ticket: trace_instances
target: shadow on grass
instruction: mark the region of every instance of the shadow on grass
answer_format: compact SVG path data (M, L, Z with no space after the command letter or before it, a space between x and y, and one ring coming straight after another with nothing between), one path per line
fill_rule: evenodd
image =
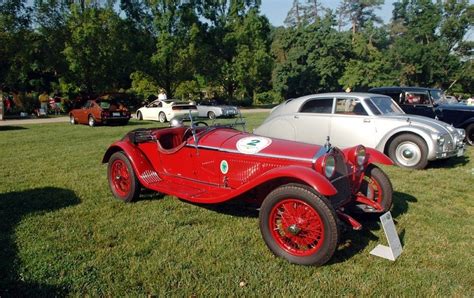
M0 257L0 297L13 296L17 297L26 296L46 296L50 297L67 295L67 290L63 287L59 287L51 285L26 282L19 276L18 270L20 262L18 258L18 249L15 242L15 228L24 217L30 214L51 212L80 203L79 198L72 191L65 189L49 187L23 191L0 194L0 240L1 244Z
M185 201L186 202L206 209L212 211L233 216L248 218L257 218L259 215L258 206L257 205L246 202L239 197L235 199L222 203L218 204L202 204L189 202Z
M383 214L355 214L353 217L360 222L363 226L362 230L356 231L349 229L342 234L342 239L339 247L334 256L329 262L328 264L334 264L346 261L366 248L370 241L377 241L385 245L387 244L385 239L380 239L371 231L377 231L381 229L379 217ZM396 226L397 223L397 218L408 211L410 203L416 203L417 199L409 194L398 192L394 192L393 197L393 206L391 210L392 217ZM403 230L398 232L401 243L404 244L404 239L405 231Z
M23 130L27 129L27 128L19 126L13 126L8 125L4 126L0 126L0 131L8 131L19 130Z
M435 160L430 162L427 167L427 169L434 168L432 169L449 168L460 166L463 166L469 163L469 158L466 156L463 156L459 157L454 157L446 159Z

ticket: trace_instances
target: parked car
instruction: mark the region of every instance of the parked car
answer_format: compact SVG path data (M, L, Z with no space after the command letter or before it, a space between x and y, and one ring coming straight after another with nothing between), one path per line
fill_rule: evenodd
M130 113L122 103L113 100L105 99L100 97L93 100L89 100L80 108L74 109L69 112L70 122L72 124L87 124L92 127L101 124L105 125L110 124L126 125L131 117Z
M352 146L359 144L374 148L388 155L399 166L407 168L422 169L426 167L428 161L464 155L464 130L455 128L443 122L425 117L414 115L406 115L394 101L389 96L365 93L327 93L306 96L286 101L275 108L264 122L253 132L259 135L310 143L316 143L322 138L329 136L331 141L335 146L342 147Z
M412 114L425 116L437 119L452 125L458 128L463 128L466 132L466 140L470 145L474 145L474 106L457 103L449 103L446 99L442 90L433 88L411 87L382 87L369 89L369 92L386 95L393 98L407 114Z
M205 101L198 104L197 107L199 113L199 117L206 117L210 119L214 119L218 117L230 117L228 118L234 117L239 114L239 112L238 108L234 106L224 105L220 105L215 101Z
M268 138L245 133L228 126L208 126L203 122L193 123L189 126L178 125L170 127L133 130L108 148L103 158L103 163L108 163L108 184L114 196L125 203L139 198L141 188L145 188L200 204L214 204L237 199L260 208L259 222L263 239L273 253L294 263L308 265L322 265L330 259L336 250L340 236L338 221L346 223L355 229L360 229L361 225L347 213L350 207L357 206L367 212L386 212L392 205L392 187L389 177L373 163L392 164L390 159L378 151L359 145L341 150L328 144L320 146Z
M157 99L149 104L137 110L136 115L137 119L142 120L156 120L162 123L166 122L174 118L184 118L189 117L190 111L193 118L198 115L198 111L196 105L191 104L183 102L178 102L174 100L163 100Z

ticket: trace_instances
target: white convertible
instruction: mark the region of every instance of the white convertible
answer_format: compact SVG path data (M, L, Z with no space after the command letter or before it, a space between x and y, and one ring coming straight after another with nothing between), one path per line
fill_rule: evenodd
M198 115L198 111L196 105L190 104L183 102L177 102L171 99L172 100L156 100L145 106L137 110L136 114L137 120L157 120L163 123L172 119L173 118L186 118L190 116L190 111L192 117L196 117Z
M429 161L463 155L465 133L463 129L459 129L440 121L422 116L405 114L397 104L389 96L366 93L327 93L304 96L296 99L290 99L273 109L271 113L261 126L254 130L255 134L271 137L318 144L323 142L329 136L332 144L338 147L348 147L360 144L374 148L386 154L398 165L406 168L421 169L425 167Z

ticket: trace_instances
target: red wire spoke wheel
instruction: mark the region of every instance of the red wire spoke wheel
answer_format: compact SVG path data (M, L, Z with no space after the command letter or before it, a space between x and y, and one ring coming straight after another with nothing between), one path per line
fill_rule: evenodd
M392 206L393 196L393 189L390 181L388 177L381 169L374 165L370 165L365 172L363 180L360 187L360 193L372 200L378 203L382 206L382 210L375 211L384 213L390 210Z
M109 186L111 190L115 197L125 202L130 202L138 198L140 193L141 186L135 174L131 164L127 156L122 152L115 152L111 157L108 164L108 174Z
M324 225L319 215L316 210L302 200L292 199L285 199L275 204L271 212L269 222L271 234L280 247L289 253L298 256L307 256L312 254L319 249L324 240Z
M337 224L335 211L326 198L318 194L312 189L304 185L296 184L287 184L276 189L267 196L262 204L260 211L260 227L263 239L271 251L276 255L284 258L293 263L304 265L322 265L330 259L334 253L339 239L339 232Z
M116 192L121 196L125 196L130 192L131 184L130 174L126 165L124 161L120 159L116 159L112 164L112 172L111 174L112 182Z

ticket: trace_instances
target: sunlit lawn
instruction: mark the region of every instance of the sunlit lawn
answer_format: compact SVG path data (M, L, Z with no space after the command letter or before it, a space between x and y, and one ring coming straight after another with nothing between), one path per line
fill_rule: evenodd
M266 247L260 235L257 211L240 206L220 206L204 208L169 197L148 193L137 203L125 204L113 198L107 186L106 166L101 164L102 155L110 144L131 129L161 124L133 121L126 127L102 127L72 126L67 123L0 127L0 297L10 294L89 295L224 296L322 296L333 295L356 296L404 295L474 296L474 254L474 202L474 149L469 147L465 157L434 163L425 171L410 171L392 167L385 167L393 182L395 193L393 213L404 248L402 255L395 263L372 256L368 253L379 243L386 244L383 231L373 218L362 218L364 230L346 232L340 247L329 264L322 267L306 267L288 264L285 260L274 257ZM267 113L247 114L249 131L263 120Z

